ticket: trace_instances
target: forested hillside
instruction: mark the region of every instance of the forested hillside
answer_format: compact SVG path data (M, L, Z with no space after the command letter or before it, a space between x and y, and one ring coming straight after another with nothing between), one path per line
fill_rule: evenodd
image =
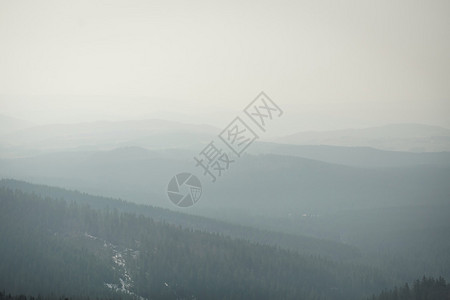
M421 280L418 279L414 281L413 285L410 287L407 283L401 287L395 287L394 289L387 291L383 291L380 295L371 297L372 300L450 300L450 284L446 282L444 278L440 277L438 279L423 277Z
M235 238L245 239L254 242L263 244L274 245L299 252L303 254L319 256L329 258L336 260L347 260L360 257L361 253L357 248L346 244L334 241L297 235L258 229L251 227L238 225L199 216L176 212L170 210L147 205L137 204L117 199L95 196L88 194L50 186L31 184L26 182L9 179L2 179L0 182L0 187L19 190L40 195L44 197L59 199L70 202L75 201L80 204L88 205L92 208L102 210L106 209L117 210L123 212L141 214L155 220L164 222L185 228L204 231L221 234Z
M2 239L0 246L0 288L9 293L32 295L52 295L103 297L141 297L152 299L358 299L368 296L389 285L386 279L374 269L305 255L271 246L256 244L246 241L166 224L141 215L121 212L115 209L94 210L86 205L41 197L15 190L0 188L0 228Z

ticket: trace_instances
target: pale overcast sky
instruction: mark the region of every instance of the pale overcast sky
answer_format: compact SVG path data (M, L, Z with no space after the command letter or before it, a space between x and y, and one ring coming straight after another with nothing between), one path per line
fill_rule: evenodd
M195 123L204 122L219 126L229 120L263 89L286 111L278 127L288 131L357 127L410 122L450 127L450 1L220 1L0 1L0 113L37 122L78 122L102 119L117 120L152 117L169 118Z

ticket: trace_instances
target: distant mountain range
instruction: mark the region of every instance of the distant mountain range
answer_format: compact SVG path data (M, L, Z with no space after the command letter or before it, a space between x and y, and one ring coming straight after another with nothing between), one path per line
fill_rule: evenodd
M201 145L209 142L220 133L221 129L208 125L203 124L197 125L156 119L123 121L103 121L73 124L54 124L37 126L17 119L0 115L0 157L23 157L52 152L69 151L81 151L110 150L121 147L141 147L149 149L199 149ZM413 124L397 124L379 127L330 131L316 131L300 132L292 135L276 138L270 141L280 144L307 145L322 145L346 147L363 147L394 151L421 152L435 152L450 151L450 129L432 126Z
M263 142L259 142L252 145L248 152L254 154L274 154L301 157L325 162L335 164L366 168L394 167L417 166L423 165L450 166L450 152L430 152L418 153L402 151L395 151L381 150L369 147L332 146L326 145L298 145Z
M14 132L22 129L32 127L36 125L31 122L28 122L20 119L0 114L0 135L2 135Z
M418 124L394 124L385 126L360 129L353 129L329 131L310 131L300 132L273 140L280 143L304 145L323 145L348 146L369 147L386 150L399 151L424 152L429 152L450 151L450 130L445 128Z
M207 125L195 125L155 119L149 120L125 121L112 122L106 121L72 124L55 124L30 127L18 130L14 130L2 135L0 141L0 157L20 157L65 150L104 150L113 149L118 147L137 146L151 149L188 148L203 141L207 141L220 132L217 128Z
M205 185L204 195L196 207L195 211L237 211L244 208L257 214L318 213L355 208L363 208L405 204L422 203L426 198L428 202L439 203L448 202L450 191L447 182L450 177L449 153L429 153L419 154L378 151L367 151L367 149L351 148L352 154L360 160L353 160L339 148L317 148L316 153L323 151L332 163L295 156L267 152L263 154L247 154L237 162L214 184L210 184L210 178L202 175L202 170L195 167L192 150L157 151L134 147L129 147L105 151L74 151L44 154L32 157L0 160L0 177L27 180L39 183L61 186L83 190L91 193L124 198L140 203L146 203L162 207L173 208L166 195L166 189L168 182L172 176L182 171L196 172ZM389 165L390 160L396 162L396 158L403 163ZM343 164L346 160L351 162L347 165Z

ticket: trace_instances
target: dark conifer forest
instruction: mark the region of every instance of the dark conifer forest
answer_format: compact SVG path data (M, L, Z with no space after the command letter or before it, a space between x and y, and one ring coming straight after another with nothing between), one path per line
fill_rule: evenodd
M376 263L380 258L372 257L349 245L307 237L257 230L252 228L130 203L46 186L33 185L13 180L3 180L0 186L0 235L2 239L0 246L0 285L3 299L18 299L24 296L37 299L81 298L118 299L323 299L431 299L439 299L448 292L448 286L443 278L436 279L425 277L402 287L398 274L406 272L402 267L386 268L384 263ZM278 243L269 242L270 238L279 236Z
M175 226L133 213L125 213L116 209L96 210L85 204L42 197L17 190L0 188L1 247L0 284L7 293L37 296L62 295L71 297L130 298L142 297L152 299L357 299L374 292L386 285L386 279L376 270L355 264L338 262L320 257L302 255L297 252L212 233Z

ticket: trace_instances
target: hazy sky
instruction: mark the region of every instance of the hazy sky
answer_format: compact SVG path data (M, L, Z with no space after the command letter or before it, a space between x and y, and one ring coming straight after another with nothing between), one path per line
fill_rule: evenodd
M157 1L0 1L0 113L39 122L73 122L103 119L128 119L152 117L179 119L183 121L204 122L220 126L229 120L262 90L274 99L286 112L277 129L289 131L368 126L402 122L423 123L450 127L450 1Z

